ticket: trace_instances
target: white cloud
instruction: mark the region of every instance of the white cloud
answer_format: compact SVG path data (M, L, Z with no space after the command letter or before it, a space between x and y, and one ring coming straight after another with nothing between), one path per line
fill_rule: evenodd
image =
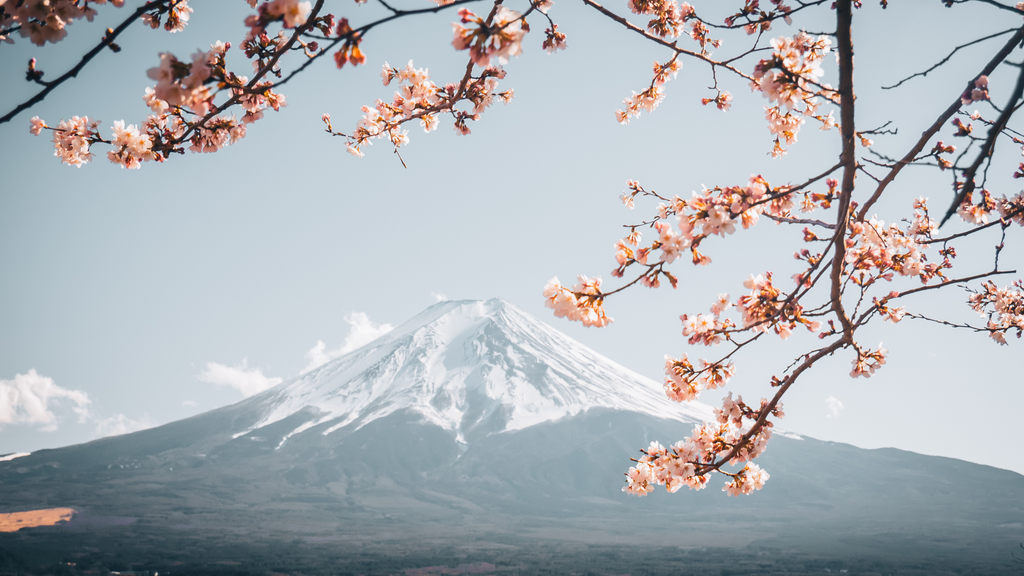
M153 427L154 423L150 419L147 413L139 420L134 420L122 414L118 414L114 416L98 421L95 427L95 437L100 438L121 435L136 431Z
M447 301L450 299L443 293L439 293L432 292L430 296L434 297L437 302Z
M843 403L833 396L829 396L825 401L828 412L826 416L827 418L832 419L838 418L840 413L844 408Z
M186 400L182 401L182 406L193 408L198 406L198 402L191 400Z
M56 385L52 379L39 374L33 368L26 374L17 374L13 380L0 380L0 424L36 424L41 426L41 430L48 431L57 430L59 420L53 410L58 403L70 402L72 410L78 415L78 421L83 422L90 416L89 407L91 401L85 392L66 389Z
M198 380L221 386L228 386L236 389L246 398L268 389L281 383L284 379L277 377L266 377L260 368L248 368L247 359L243 359L242 364L231 367L212 362L208 362L204 371L198 375Z
M393 330L393 326L387 323L379 324L370 320L366 313L360 312L354 312L347 315L344 319L350 326L349 332L341 346L334 350L328 350L324 342L318 340L317 344L304 355L309 359L309 363L301 372L305 372L322 365L329 361L355 350Z

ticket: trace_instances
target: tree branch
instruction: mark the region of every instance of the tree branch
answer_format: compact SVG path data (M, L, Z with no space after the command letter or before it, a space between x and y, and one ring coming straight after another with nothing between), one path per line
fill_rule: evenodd
M964 182L959 194L952 203L941 221L940 226L944 225L957 210L960 205L973 191L976 187L974 179L978 169L986 159L991 159L999 136L1013 114L1017 109L1016 105L1024 93L1024 68L1022 68L1013 92L1007 105L995 122L990 128L987 138L974 162L963 174Z
M846 233L857 168L855 145L856 132L855 127L853 77L852 5L850 0L838 0L836 4L837 18L837 40L839 55L840 83L839 87L841 124L843 147L840 160L843 165L843 177L840 192L837 219L832 241L835 249L831 273L831 291L832 309L843 327L844 339L853 342L853 326L843 307L842 300L842 273L845 262L846 246Z
M858 220L864 220L871 207L877 202L886 188L897 176L904 167L912 162L924 148L928 142L939 130L961 107L960 94L956 99L935 121L922 135L918 141L911 149L889 172L882 180L869 200L865 202L858 214ZM1017 31L981 71L967 82L967 89L973 87L973 82L978 76L991 74L995 69L1014 49L1024 38L1024 27L1020 27Z
M914 78L919 76L924 77L931 72L948 62L959 50L1014 31L1017 29L1013 28L978 39L956 47L944 58L937 63L926 70L914 74L901 80L896 84L889 86L883 86L882 89L885 90L893 89Z
M105 34L101 42L84 55L77 65L55 80L46 83L44 88L33 97L19 105L10 112L0 118L0 124L10 121L18 114L40 102L58 86L73 77L77 77L78 73L96 56L105 48L111 45L116 38L133 23L149 10L166 4L169 0L152 0L137 9L116 28L112 32Z

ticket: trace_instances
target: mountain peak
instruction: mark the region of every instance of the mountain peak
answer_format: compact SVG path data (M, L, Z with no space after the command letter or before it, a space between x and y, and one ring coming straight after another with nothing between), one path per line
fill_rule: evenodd
M667 400L658 384L619 365L543 323L511 303L495 298L484 301L445 301L434 304L404 324L367 345L239 404L257 412L253 426L235 436L241 436L302 412L308 416L282 440L310 430L326 435L347 427L358 428L403 409L454 434L459 442L470 443L474 437L517 430L599 408L636 412L688 422L698 422L711 417L710 407L696 403L681 405Z

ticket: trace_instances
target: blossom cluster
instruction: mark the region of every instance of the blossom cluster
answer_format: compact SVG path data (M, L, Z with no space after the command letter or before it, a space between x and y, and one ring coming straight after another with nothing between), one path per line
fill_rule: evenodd
M160 66L148 70L147 75L157 82L149 99L150 107L154 107L154 100L163 102L168 107L186 108L201 116L207 114L212 106L213 96L207 85L217 68L223 75L224 55L231 45L217 42L209 52L197 51L192 57L190 63L179 61L172 53L160 53ZM156 104L156 108L163 108L162 104Z
M545 39L542 44L542 48L550 54L554 53L558 50L563 50L567 48L566 37L564 33L558 31L558 25L553 23L545 31Z
M821 121L823 131L836 125L831 111L827 116L815 115L820 104L819 96L830 101L835 99L835 93L828 84L818 82L824 74L821 65L825 57L830 51L831 40L825 36L814 38L800 31L791 38L781 37L770 40L773 51L771 58L760 60L754 69L751 89L760 91L772 104L765 107L765 114L771 134L776 137L771 156L778 158L786 152L781 144L791 145L797 141L797 135L807 116Z
M20 36L27 38L36 45L41 46L48 42L53 43L58 42L67 36L67 26L75 20L83 18L91 22L98 12L89 4L106 5L108 0L94 0L83 2L79 0L23 0L15 2L5 0L0 3L0 42L14 43L6 31L20 26ZM124 0L111 0L111 4L121 8L124 4Z
M1011 287L998 288L994 282L988 281L983 283L981 291L975 293L970 296L968 302L972 309L988 320L986 328L993 339L1001 345L1007 345L1005 334L1011 330L1016 330L1016 335L1019 339L1024 333L1024 282L1018 281Z
M153 141L147 134L141 133L135 125L125 125L124 121L118 120L113 123L113 130L112 149L107 154L109 161L129 169L135 169L140 167L141 162L163 159L152 150Z
M895 224L888 225L874 217L864 221L852 221L849 225L844 263L844 271L850 275L853 282L861 286L867 286L879 279L890 281L897 275L908 277L919 277L923 284L935 277L943 277L943 270L952 267L950 259L956 253L949 250L939 251L944 258L941 263L927 261L924 251L927 247L925 243L937 228L937 223L928 216L926 198L921 197L914 201L914 218L905 231Z
M700 360L700 368L695 367L689 360L688 355L684 354L678 360L666 354L664 370L666 375L664 386L667 397L676 402L690 401L697 399L702 391L715 389L725 386L735 373L735 365L730 362L710 362L704 359Z
M760 0L745 0L744 6L736 13L724 19L725 26L732 27L738 25L742 22L742 26L748 35L767 32L771 30L772 21L780 17L788 24L792 24L792 19L790 15L792 8L785 4L783 0L769 0L774 7L768 11L760 9Z
M974 102L987 101L990 99L988 89L988 77L983 75L977 78L974 82L974 87L965 91L961 97L961 103L964 107Z
M736 231L737 224L746 230L758 222L761 214L784 217L789 215L794 206L793 199L794 195L787 186L773 188L762 176L752 175L745 186L705 188L699 193L693 192L691 198L685 200L677 196L658 205L654 226L659 236L648 246L637 248L640 236L635 230L625 239L615 244L618 267L611 274L616 277L622 277L627 267L634 264L652 266L656 263L672 263L688 249L691 254L691 261L696 265L708 265L712 260L697 249L705 238L716 235L723 237ZM637 181L628 181L628 190L619 197L627 207L632 207L637 195L657 195L647 191ZM646 277L645 286L657 287L656 274L664 272L656 270ZM668 219L674 216L679 230L672 227Z
M725 398L721 409L716 409L716 421L695 426L690 437L667 448L653 441L626 474L628 482L622 491L639 496L647 495L658 485L664 485L669 493L677 492L684 485L693 490L701 490L708 484L710 471L717 470L730 478L722 489L732 496L748 494L763 487L770 475L750 461L763 453L772 435L773 424L766 416L784 417L781 404L771 408L767 400L763 399L758 410L750 409L740 398L733 400L731 394ZM734 473L721 470L725 457L730 454L732 463L747 463L742 469ZM744 419L755 421L763 417L765 421L756 433L749 434L749 429L744 426Z
M364 115L351 134L335 133L330 123L330 116L325 114L324 119L329 131L346 137L348 141L347 151L356 156L364 156L361 147L373 139L386 138L397 149L408 143L408 132L401 129L402 125L413 120L419 120L425 132L433 131L439 124L438 115L444 113L452 114L456 132L467 136L471 131L466 122L479 119L481 113L498 101L508 103L515 96L512 90L498 91L498 80L505 77L505 71L499 67L487 67L476 77L469 77L462 84L450 83L440 87L433 83L426 69L413 67L412 60L403 70L384 63L381 75L385 87L395 80L400 84L390 103L378 99L373 107L362 106ZM455 108L463 100L473 106L469 111Z
M579 321L588 327L603 327L612 322L612 318L607 316L603 307L604 295L600 290L601 282L601 277L591 278L580 275L577 283L571 290L562 286L557 277L552 278L545 287L543 293L545 300L545 306L552 309L557 317L562 317L575 321Z
M142 20L145 24L154 29L159 28L163 21L163 27L168 31L173 33L182 31L189 20L193 10L188 4L188 0L179 0L169 2L167 6L142 15Z
M452 24L454 35L452 43L456 50L469 50L471 59L479 67L488 67L492 58L497 60L502 64L507 64L510 57L521 54L521 41L530 28L524 26L524 21L521 14L504 6L499 6L489 23L466 8L459 10L460 22Z
M795 299L784 299L780 291L773 285L771 272L767 272L763 275L752 275L744 282L744 286L752 291L748 294L739 298L736 304L737 310L742 314L743 326L755 332L767 332L770 328L782 339L787 339L798 325L802 325L811 332L817 332L821 327L821 322L805 318L803 308Z
M245 20L245 24L248 28L246 42L266 33L266 28L271 22L282 21L284 28L295 28L306 23L313 5L308 1L294 0L271 0L260 5L255 15L248 16ZM258 0L247 0L251 8L256 8Z
M662 38L679 36L683 33L686 22L695 16L694 8L686 2L679 3L675 0L627 0L627 6L634 14L654 16L647 24L647 31ZM691 29L695 39L699 39L702 35L706 38L706 26L698 20L694 20Z
M93 156L90 150L91 143L99 141L98 128L99 121L93 120L86 116L82 117L76 116L69 120L62 120L53 132L53 141L55 149L54 155L59 157L62 163L78 167L90 161ZM36 117L32 119L30 131L34 134L39 135L41 129L48 127Z
M676 76L682 65L677 58L673 58L664 64L655 61L653 65L653 79L651 85L639 94L634 91L631 96L624 100L625 110L616 110L616 118L620 124L628 124L631 118L638 118L642 111L653 112L665 97L665 92L662 86L670 79Z
M862 376L868 378L873 375L876 370L886 363L886 357L888 352L880 343L878 349L874 351L869 350L863 351L857 348L857 355L852 362L853 368L850 373L850 377L857 377Z
M262 118L266 108L278 110L287 104L284 96L273 91L269 82L262 82L249 86L247 78L225 71L225 54L232 47L229 43L215 42L208 51L197 51L188 63L180 60L170 53L160 54L160 65L149 70L148 74L157 84L145 90L144 100L153 113L139 126L119 120L114 122L111 140L101 139L96 129L98 122L76 117L53 128L38 118L32 118L30 131L37 136L44 128L53 130L55 153L63 163L79 167L93 158L88 146L97 142L112 144L106 158L126 169L137 169L145 161L164 161L171 153L183 151L180 146L186 139L192 152L214 152L246 136L247 125ZM214 100L218 93L211 90L210 86L223 86L246 111L240 120L233 116L211 115L216 107Z
M988 224L990 215L994 212L998 212L999 218L1008 222L1015 222L1019 225L1024 226L1024 192L1020 192L1012 198L1008 198L1004 195L1001 199L994 198L987 189L980 189L967 194L958 208L957 212L965 222L978 225ZM974 202L974 192L978 193L978 202Z

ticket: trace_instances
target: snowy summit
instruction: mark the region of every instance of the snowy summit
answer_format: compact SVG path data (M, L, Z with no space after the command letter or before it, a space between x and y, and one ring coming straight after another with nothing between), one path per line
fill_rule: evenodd
M302 412L315 415L285 434L279 447L291 437L316 427L323 436L353 424L358 428L403 409L422 416L423 420L453 433L460 443L469 444L474 437L517 430L602 407L693 423L713 418L710 407L699 403L676 404L667 399L659 384L613 362L499 298L485 301L449 301L438 303L387 334L361 348L242 402L258 414L255 424L235 435L239 437Z

